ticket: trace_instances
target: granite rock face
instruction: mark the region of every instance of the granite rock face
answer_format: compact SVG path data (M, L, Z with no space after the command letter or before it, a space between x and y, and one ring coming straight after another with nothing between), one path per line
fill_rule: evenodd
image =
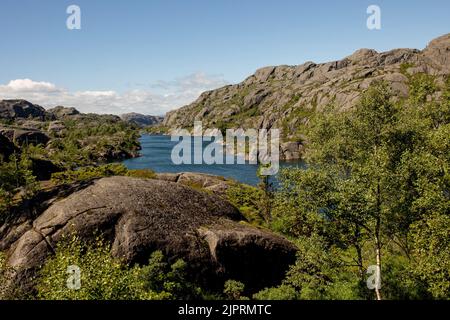
M243 222L245 219L237 209L220 197L196 190L179 183L157 180L136 179L127 177L111 177L94 181L80 190L75 191L62 200L51 201L47 209L37 216L25 216L17 215L17 223L9 221L7 229L0 225L0 250L7 250L8 264L18 270L17 278L21 285L26 287L29 275L41 265L53 251L59 241L65 236L76 233L81 239L88 241L94 238L97 231L101 231L112 244L112 254L130 263L146 263L154 250L161 250L171 259L183 258L187 261L193 277L198 281L212 287L220 288L225 280L236 279L246 283L249 289L256 290L275 284L283 278L288 266L295 262L296 248L289 241L268 231L258 229Z
M156 116L146 115L135 113L127 113L129 114L125 114L121 115L122 120L136 125L141 127L145 127L155 125L163 122L163 117Z
M0 118L13 120L18 119L28 119L45 120L48 115L43 107L31 103L25 100L2 100L0 103Z
M46 145L50 141L50 137L42 131L36 129L18 128L14 128L8 127L4 128L0 127L0 134L8 138L10 142L14 143L19 146L24 144L39 145Z
M325 63L308 62L297 66L273 66L262 68L239 84L225 86L216 90L205 92L194 102L177 110L167 113L163 125L172 128L191 128L195 120L202 120L204 129L217 127L265 129L277 128L281 130L283 142L300 142L298 128L308 123L310 114L319 111L332 102L339 108L343 110L350 108L357 102L362 91L375 81L384 80L390 83L394 93L401 98L408 95L407 75L412 75L421 72L436 76L438 82L450 73L450 33L431 41L424 50L408 49L397 49L380 53L370 49L362 49L341 60ZM285 146L281 153L290 158L301 154L301 150L292 150L293 146Z
M53 115L57 119L62 119L68 117L79 115L80 113L78 110L72 107L57 106L57 107L52 108L47 110L47 112Z

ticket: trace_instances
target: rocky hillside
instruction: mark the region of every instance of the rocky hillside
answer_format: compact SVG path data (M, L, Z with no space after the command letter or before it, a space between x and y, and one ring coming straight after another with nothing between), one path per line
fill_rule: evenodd
M397 95L403 97L408 95L408 76L420 73L425 73L436 76L439 82L444 76L450 74L450 33L431 41L424 50L408 49L397 49L381 53L368 49L362 49L341 60L325 63L308 62L297 66L273 66L260 69L241 83L203 93L194 103L168 113L165 118L164 125L171 128L178 127L192 128L194 120L202 120L205 126L221 128L281 128L284 141L292 141L301 142L301 127L308 122L308 116L315 111L319 111L332 101L341 109L350 108L357 100L363 90L376 80L387 80ZM283 147L298 153L302 147L298 144L290 144Z
M120 116L122 120L123 120L136 125L140 127L145 127L154 125L162 123L163 119L163 117L157 116L146 115L135 113L128 113Z
M35 156L46 161L50 160L62 167L73 167L133 157L137 156L140 149L136 127L115 115L82 114L77 109L60 106L46 110L40 106L24 100L1 100L0 105L0 141L7 141L13 145L18 154L30 145L38 147L35 155L31 155L34 161ZM12 153L11 147L5 145L0 147L0 154L4 160L8 160ZM44 176L48 178L51 172Z

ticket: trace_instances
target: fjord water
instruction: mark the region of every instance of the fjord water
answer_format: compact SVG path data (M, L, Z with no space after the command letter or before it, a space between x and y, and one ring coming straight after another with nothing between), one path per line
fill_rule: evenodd
M257 185L259 181L257 175L258 166L250 164L233 164L229 165L225 164L215 164L211 165L203 164L186 164L176 165L172 162L171 155L173 147L179 142L172 142L170 136L156 135L143 135L140 139L142 148L141 153L141 157L126 160L122 163L129 169L151 169L158 173L198 172L203 173L221 176L233 179L240 182L252 185ZM288 166L299 167L303 166L302 161L280 162L280 168ZM208 145L211 142L205 142L204 146Z

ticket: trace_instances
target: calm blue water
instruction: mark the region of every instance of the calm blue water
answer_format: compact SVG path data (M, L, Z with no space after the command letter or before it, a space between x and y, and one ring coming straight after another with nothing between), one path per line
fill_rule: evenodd
M159 173L197 172L221 176L239 181L251 185L257 185L259 181L256 174L258 166L249 164L241 165L236 164L230 165L224 165L188 164L176 165L172 163L171 156L172 148L178 143L170 141L170 136L152 135L143 135L140 140L142 148L142 157L125 160L123 163L130 169L151 169ZM303 163L299 161L280 163L280 167L292 166L297 167L302 167ZM209 142L204 144L209 144Z

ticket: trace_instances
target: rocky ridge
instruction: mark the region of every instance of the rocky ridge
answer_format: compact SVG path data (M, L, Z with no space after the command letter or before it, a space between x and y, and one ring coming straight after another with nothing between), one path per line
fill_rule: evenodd
M333 103L342 110L350 108L357 102L362 91L375 81L384 80L390 83L395 94L399 97L406 97L408 93L408 76L420 73L425 73L435 76L438 82L450 74L450 33L430 42L424 50L408 49L397 49L380 53L370 49L362 49L341 60L325 63L308 62L297 66L271 66L260 69L239 84L225 86L216 90L205 92L194 102L177 110L167 113L163 124L170 128L191 128L196 120L202 120L205 128L243 128L266 129L277 128L281 130L284 145L281 146L281 153L286 159L302 156L304 139L299 128L307 124L312 113L322 110L326 105Z
M120 116L122 120L136 125L140 127L145 127L155 125L162 123L163 119L163 117L157 116L145 115L137 113L128 113Z

